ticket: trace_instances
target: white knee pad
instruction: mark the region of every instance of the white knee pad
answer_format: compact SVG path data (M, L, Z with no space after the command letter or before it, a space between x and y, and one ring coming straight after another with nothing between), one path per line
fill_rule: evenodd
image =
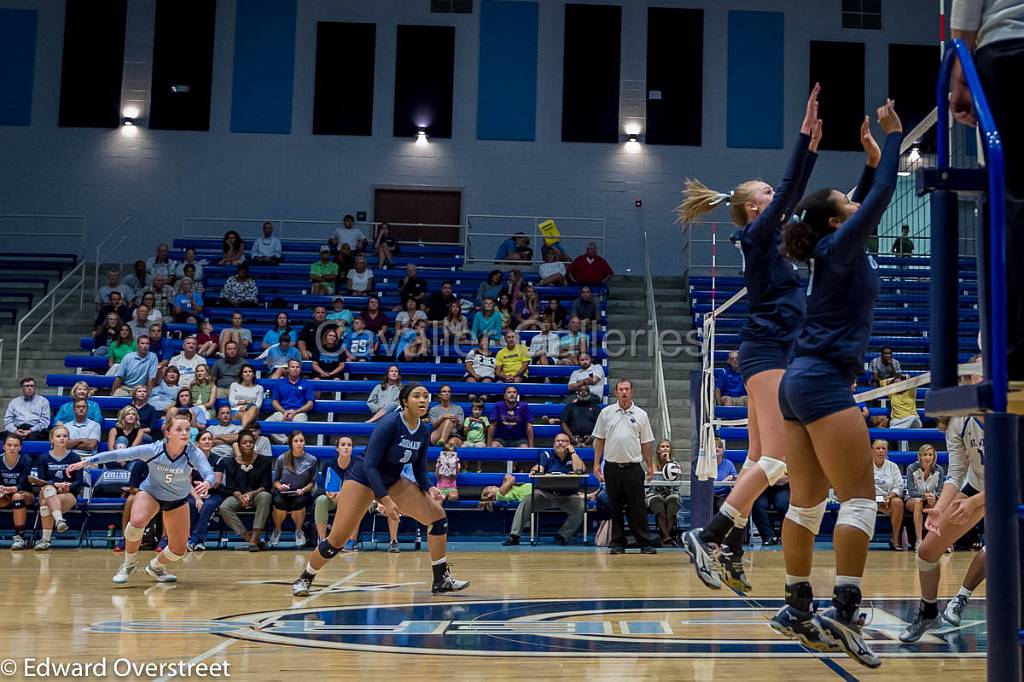
M43 504L39 506L39 513L41 517L48 517L51 515L51 511L47 505Z
M41 490L41 496L45 499L52 497L57 495L58 493L56 489L53 485L45 485Z
M129 522L124 530L124 537L127 542L134 542L141 541L144 535L144 529L135 527Z
M765 456L762 456L756 463L764 472L768 480L769 485L773 485L785 475L788 467L784 461Z
M927 573L932 572L938 569L940 565L940 561L935 561L933 562L925 560L918 553L916 557L916 562L918 570L922 573Z
M818 534L826 508L826 500L822 500L820 503L812 507L799 507L790 505L785 516L785 518L798 525L807 529L815 536Z
M165 559L169 562L175 562L181 560L185 555L175 553L170 550L170 546L161 551Z
M878 508L877 503L873 500L862 498L853 498L841 503L836 525L845 525L854 527L865 533L869 538L873 535Z

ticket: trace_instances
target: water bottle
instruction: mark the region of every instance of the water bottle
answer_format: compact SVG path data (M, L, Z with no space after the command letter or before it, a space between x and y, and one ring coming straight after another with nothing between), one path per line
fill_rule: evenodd
M109 524L107 530L107 538L106 543L107 549L113 549L115 542L115 527L113 524Z

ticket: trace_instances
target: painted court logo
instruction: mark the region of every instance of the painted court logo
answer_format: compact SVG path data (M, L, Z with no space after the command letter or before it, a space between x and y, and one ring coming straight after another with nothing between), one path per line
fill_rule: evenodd
M91 631L149 634L172 631L213 634L252 641L305 647L398 653L438 653L474 656L610 657L711 657L808 656L817 655L772 633L766 621L782 604L780 599L750 600L735 598L682 598L678 599L599 599L505 600L320 607L232 616L212 621L172 623L116 622L94 624ZM947 626L908 646L896 639L918 606L915 599L883 599L864 605L869 617L864 636L880 655L943 657L985 656L984 601L971 602L960 627Z

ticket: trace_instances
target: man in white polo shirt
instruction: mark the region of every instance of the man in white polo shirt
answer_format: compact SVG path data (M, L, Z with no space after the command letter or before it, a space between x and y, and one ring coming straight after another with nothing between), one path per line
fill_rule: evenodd
M605 482L612 516L611 554L623 554L625 550L624 510L628 512L631 530L643 554L655 554L656 550L647 528L644 481L653 479L653 434L647 413L634 404L632 398L633 387L629 379L623 378L616 383L615 391L618 401L600 412L594 430L594 475ZM641 460L646 460L647 468L645 475ZM602 457L606 461L602 471Z
M188 387L194 382L196 369L200 365L206 365L208 361L197 353L197 339L193 336L189 336L184 339L181 353L172 357L169 364L178 368L180 373L180 377L178 385L182 387Z

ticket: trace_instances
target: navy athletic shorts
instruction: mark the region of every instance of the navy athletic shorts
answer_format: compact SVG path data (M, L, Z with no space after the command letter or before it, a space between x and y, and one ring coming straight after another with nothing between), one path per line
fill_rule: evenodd
M792 356L793 342L781 343L743 341L739 348L740 373L745 383L754 375L769 370L785 370Z
M172 511L186 504L188 500L188 497L177 500L166 501L164 500L157 500L159 504L161 511L166 512Z
M804 356L795 358L786 371L779 388L779 398L780 410L786 420L799 421L803 426L856 405L853 399L851 387L853 380L844 372L828 361L815 357Z

